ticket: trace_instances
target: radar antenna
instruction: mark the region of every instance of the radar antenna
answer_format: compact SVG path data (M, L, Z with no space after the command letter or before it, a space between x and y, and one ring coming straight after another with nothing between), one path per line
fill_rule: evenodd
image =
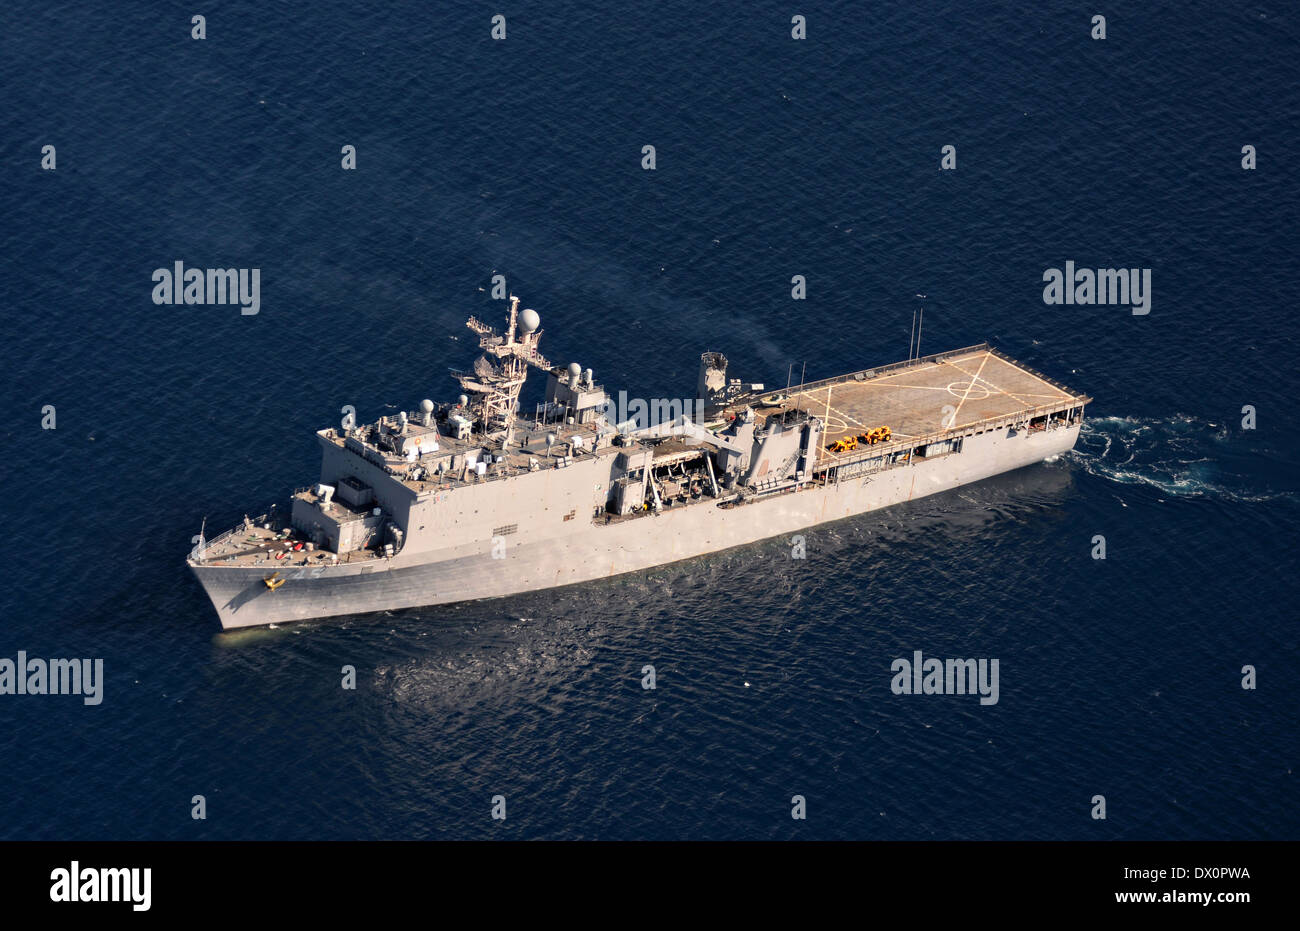
M480 336L479 345L486 356L495 356L500 362L499 366L476 367L476 373L452 372L466 392L476 395L481 399L483 430L488 434L504 431L503 443L508 445L513 431L514 417L519 395L526 380L528 365L550 372L553 366L537 349L541 334L539 315L532 309L519 310L519 298L511 294L507 332L503 336L472 315L465 325Z

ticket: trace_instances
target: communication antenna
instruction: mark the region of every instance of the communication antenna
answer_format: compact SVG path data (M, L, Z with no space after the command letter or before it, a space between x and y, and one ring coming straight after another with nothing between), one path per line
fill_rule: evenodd
M922 304L919 309L914 309L913 318L913 329L912 336L909 341L909 361L920 358L921 331L923 322L924 308ZM927 294L915 293L916 299L925 299Z

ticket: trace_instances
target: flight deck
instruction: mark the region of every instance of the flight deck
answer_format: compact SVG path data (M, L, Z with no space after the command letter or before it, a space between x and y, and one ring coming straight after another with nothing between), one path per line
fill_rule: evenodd
M880 427L889 427L889 445L999 426L1003 423L1024 423L1086 404L1091 400L983 344L794 387L785 392L744 399L764 418L797 408L824 421L821 460L833 460L841 456L828 448L838 440L856 437ZM848 452L859 456L863 447Z

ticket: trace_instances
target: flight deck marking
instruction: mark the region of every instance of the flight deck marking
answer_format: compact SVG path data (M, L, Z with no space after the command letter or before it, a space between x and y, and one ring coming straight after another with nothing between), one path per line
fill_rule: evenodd
M1065 399L1067 396L1062 394L1054 395L1039 395L1022 392L1018 393L1014 393L1006 389L999 389L1005 394L1023 403L1028 403L1024 399L1028 397L1042 397L1057 400ZM1021 370L1023 374L1028 375L1035 383L1042 383L1042 379L1027 372ZM1003 360L999 359L999 363L1005 368L1014 368ZM988 384L992 385L993 383L987 379L982 379Z
M959 366L954 365L953 367L972 377L972 385L981 380L988 387L993 389L996 393L1013 399L1022 405L1029 407L1036 406L1021 397L997 385L987 378L982 377L982 372L984 364L982 361L979 371L973 375ZM986 356L984 361L985 363L990 356ZM960 402L957 409L960 410L961 404ZM961 400L964 402L965 398Z
M843 431L844 436L853 431L848 430L847 421L851 421L859 427L865 428L866 424L829 405L825 405L824 409L838 416L834 418L826 417L826 430L824 435L828 438ZM910 439L917 435L904 432L900 430L895 430L891 432L894 439ZM813 397L804 392L798 392L795 398L805 398L810 402L815 401ZM838 459L841 455L826 448L823 452ZM840 420L841 416L844 420Z
M979 380L985 364L990 356L990 354L986 353L983 358L979 370L971 378L971 385L974 385L975 382ZM964 395L959 401L956 409L952 414L950 423L956 425L958 416L961 408L964 404L966 398ZM971 375L969 373L954 364L954 367L968 375ZM1006 392L1001 393L1006 394Z
M889 380L897 375L885 375L857 384L863 388L877 387L910 391L930 390L943 392L959 399L958 404L949 422L959 429L956 420L966 400L983 400L998 395L1011 399L1024 406L1031 408L1037 406L1027 398L1037 398L1057 401L1068 400L1070 396L1064 392L1052 395L1025 392L1017 393L1001 387L982 374L990 358L996 358L994 353L986 351L980 354L980 365L975 374L950 359L944 362L968 377L970 381L965 384L953 382L945 386L901 384ZM833 384L826 386L827 396L821 404L825 413L826 427L825 436L830 437L841 432L848 434L851 425L865 428L867 424L843 410L830 406ZM890 402L891 411L881 411L879 419L905 420L909 405L894 397ZM797 391L792 400L806 401L805 413L811 413L812 403L819 403L820 389L815 392ZM906 439L918 436L895 428L894 438ZM1031 373L1024 373L1036 382L1051 387L1049 383ZM999 363L1012 368L999 358Z
M1071 397L1064 392L1053 395L1046 395L1026 393L1017 394L996 385L988 379L977 375L973 377L992 387L1002 394L1012 398L1024 405L1031 407L1037 406L1024 399L1031 397L1045 398L1056 401L1067 400ZM1042 379L1029 373L1025 373L1038 382L1046 384ZM954 367L966 374L971 375L968 371L954 364ZM985 357L985 361L992 355L990 354ZM983 368L981 363L981 373Z
M911 390L923 390L946 391L947 388L940 386L922 385L886 384L873 385L868 383L869 386L875 386L893 388L899 388Z
M865 423L855 418L840 410L830 406L829 402L831 386L827 386L827 398L823 409L829 414L833 413L842 420L843 426L839 428L831 428L832 429L847 429L850 422L861 427L866 427ZM798 392L796 397L805 398L811 403L816 399L806 392ZM827 426L830 427L830 417L826 415Z
M848 426L850 422L862 428L867 428L867 423L851 416L843 411L829 405L830 386L827 387L828 397L823 409L829 413L836 415L834 421L826 415L826 437L840 431L849 432ZM818 399L807 392L797 392L794 398L803 398L809 402L809 406ZM893 430L893 436L897 438L910 438L916 435L904 432L900 430ZM909 388L915 386L904 386L892 385L888 387L900 387ZM882 414L881 419L888 418L890 414ZM933 390L945 390L940 387ZM804 409L807 414L811 411ZM905 416L900 413L898 417Z
M973 380L965 383L953 382L946 386L945 390L957 398L959 390L964 390L967 397L971 391L976 390L982 391L984 393L974 399L979 400L988 399L994 392L982 385L977 384Z

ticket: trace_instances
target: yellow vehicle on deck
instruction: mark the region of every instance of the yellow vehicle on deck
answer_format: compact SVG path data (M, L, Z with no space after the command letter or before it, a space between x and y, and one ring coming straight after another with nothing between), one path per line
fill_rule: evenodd
M857 440L864 445L873 445L879 442L887 441L891 436L891 429L887 426L882 426L858 435Z
M870 431L870 443L883 442L889 440L892 434L891 429L887 426L882 426Z
M858 445L858 438L854 436L847 436L827 445L827 449L835 453L841 453L855 450Z

